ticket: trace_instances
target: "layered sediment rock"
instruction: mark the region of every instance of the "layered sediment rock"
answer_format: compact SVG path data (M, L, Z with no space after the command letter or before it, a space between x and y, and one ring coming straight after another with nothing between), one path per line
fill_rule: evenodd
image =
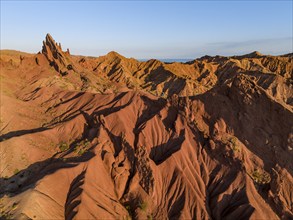
M24 54L20 63L19 54L1 56L1 133L0 200L1 216L6 219L145 219L293 219L293 166L292 55L268 56L255 52L247 55L230 57L206 56L187 63L166 63L156 60L142 62L124 57L115 52L96 58L70 55L69 51L63 52L60 44L56 43L49 34L43 44L42 54L32 55Z
M70 58L69 48L66 52L62 51L61 43L57 44L51 36L52 35L48 34L47 33L45 41L43 41L43 45L42 52L46 57L50 63L50 65L54 67L56 71L60 73L62 75L67 75L70 70L76 71L76 70Z

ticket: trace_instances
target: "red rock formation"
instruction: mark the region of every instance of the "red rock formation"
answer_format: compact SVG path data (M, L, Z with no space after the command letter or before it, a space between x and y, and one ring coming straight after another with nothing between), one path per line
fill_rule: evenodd
M68 52L63 52L61 46L60 42L59 45L54 41L50 34L46 34L46 39L43 43L42 53L44 54L50 63L50 65L54 67L56 71L60 73L62 75L66 75L68 74L68 70L75 70L71 61L70 56L69 50L66 51Z
M0 205L2 218L47 219L112 219L117 218L152 219L291 219L293 215L293 177L293 153L292 73L292 56L267 56L256 53L243 56L225 57L214 57L206 56L188 63L164 63L157 60L142 62L126 58L114 52L99 58L72 56L63 52L60 46L48 34L41 54L33 55L21 54L24 58L20 64L19 53L1 54L1 127ZM57 75L65 71L73 71L77 66L78 72L61 77ZM48 61L57 71L51 69Z

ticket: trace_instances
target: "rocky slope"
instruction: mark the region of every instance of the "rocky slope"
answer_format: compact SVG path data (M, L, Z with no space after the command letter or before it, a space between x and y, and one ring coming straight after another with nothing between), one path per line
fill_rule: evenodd
M206 56L187 63L164 63L158 60L142 62L124 57L114 52L98 58L69 55L69 50L63 52L60 44L56 43L51 36L47 35L41 52L37 54L28 54L11 51L1 51L1 107L0 214L2 218L33 219L223 219L293 219L293 171L292 54L280 56L268 56L255 52L242 56L224 57L218 56L214 57Z

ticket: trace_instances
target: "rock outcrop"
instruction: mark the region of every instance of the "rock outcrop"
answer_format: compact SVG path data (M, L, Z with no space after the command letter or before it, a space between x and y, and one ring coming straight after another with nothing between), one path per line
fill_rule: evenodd
M293 219L293 163L292 56L267 56L256 52L242 56L225 57L219 56L206 56L187 63L165 63L155 59L144 62L126 58L115 52L96 58L70 55L69 51L63 52L60 44L56 43L48 34L43 46L42 54L30 55L15 52L1 56L1 81L0 216L4 219L287 219Z
M61 43L57 44L49 33L48 35L47 33L45 41L43 41L43 45L42 52L46 57L50 63L51 66L55 68L55 70L61 74L62 76L67 75L70 70L76 71L76 70L72 61L70 57L69 49L65 52L62 51Z

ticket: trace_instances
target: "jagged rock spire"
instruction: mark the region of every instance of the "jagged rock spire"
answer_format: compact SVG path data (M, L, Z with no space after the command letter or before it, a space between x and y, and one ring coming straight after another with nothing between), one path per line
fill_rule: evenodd
M43 41L42 53L44 54L50 63L50 65L54 67L56 71L63 75L67 75L69 69L71 70L75 70L72 63L70 58L70 54L62 51L61 44L60 42L58 45L49 33L46 36L45 41Z

